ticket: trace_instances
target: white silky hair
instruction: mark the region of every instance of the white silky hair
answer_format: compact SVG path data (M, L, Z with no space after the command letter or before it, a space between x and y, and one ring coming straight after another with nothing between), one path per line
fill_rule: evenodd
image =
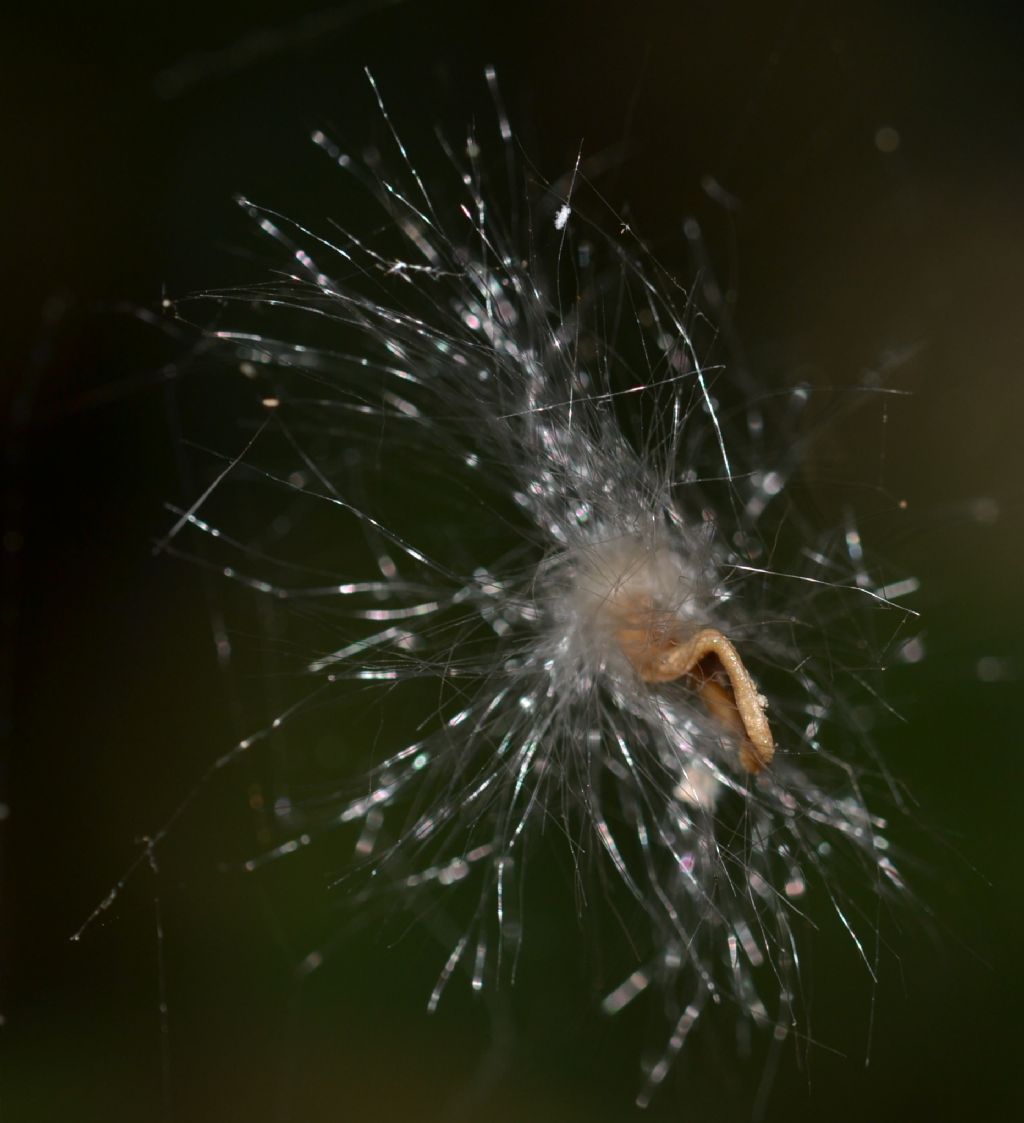
M581 876L625 890L640 920L634 956L602 1003L613 1014L649 990L667 1029L637 1095L647 1105L706 1008L726 1005L736 1019L786 1035L795 1024L802 898L812 890L829 903L871 972L870 932L849 909L844 877L888 895L904 892L880 819L865 805L841 666L844 634L869 607L903 618L834 531L800 519L799 569L777 566L771 540L794 463L792 434L720 366L703 364L696 336L708 328L689 296L623 223L588 219L582 168L518 202L519 222L508 224L490 195L476 137L444 153L455 176L429 185L394 130L395 164L362 163L319 130L313 142L380 204L386 235L334 228L323 235L243 199L242 207L284 253L284 279L262 288L203 294L220 309L208 344L258 386L267 411L249 445L177 519L164 545L181 551L183 535L199 535L216 551L223 578L321 619L336 638L303 660L312 692L218 762L218 767L315 707L358 690L385 711L426 680L451 689L454 700L423 711L415 739L396 744L308 822L290 801L280 819L285 838L248 864L253 869L315 841L317 834L356 827L354 868L367 876L366 902L383 882L412 902L471 888L478 903L443 964L430 1006L460 972L475 990L504 984L526 928L514 914L529 867L525 841L557 821ZM741 768L734 734L714 718L690 684L646 682L624 654L621 633L638 604L685 635L709 627L729 637L760 681L780 752L757 776ZM331 572L327 541L308 568L232 542L231 527L204 512L229 472L240 471L330 523L338 540L365 542L364 570ZM291 453L290 470L259 454L271 434ZM508 122L499 110L499 124L514 183L521 179ZM315 325L315 343L288 335L301 323Z

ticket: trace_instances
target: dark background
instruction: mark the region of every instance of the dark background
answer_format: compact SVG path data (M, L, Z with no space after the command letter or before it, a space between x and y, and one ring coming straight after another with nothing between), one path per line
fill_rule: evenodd
M206 767L245 729L255 686L219 672L211 643L211 597L197 570L150 552L169 520L163 504L191 498L177 431L184 339L160 327L161 298L266 275L232 195L239 191L297 217L330 213L337 186L305 138L315 125L354 141L379 131L360 68L370 66L405 137L489 113L481 69L493 62L526 154L550 178L570 167L578 149L610 155L602 190L683 273L691 267L680 228L685 214L702 215L713 259L736 276L738 325L751 362L783 384L797 372L825 385L856 385L864 369L894 361L884 381L911 394L837 423L818 476L862 480L861 531L894 572L918 575L925 661L892 670L886 696L907 722L883 724L878 747L919 805L898 833L924 905L882 922L887 949L876 989L840 934L824 934L808 948L813 1043L787 1052L764 1111L766 1119L1008 1119L1020 1108L1020 910L1021 434L1024 340L1024 33L1012 4L579 3L507 5L436 1L328 8L267 3L26 9L4 33L4 374L3 705L0 1115L5 1120L631 1119L642 1024L583 1015L585 982L540 961L514 998L483 1007L457 992L433 1020L423 1010L442 952L419 932L384 943L372 929L354 932L304 988L291 976L312 932L343 931L316 867L297 863L259 881L217 871L253 847L245 794L259 761L208 783L159 854L160 877L143 870L80 944L68 939ZM677 1068L648 1119L748 1119L764 1068L708 1041ZM233 402L213 394L185 428L232 445ZM710 174L740 201L734 233L700 185ZM898 130L899 148L882 153L875 136L885 126ZM159 899L165 936L159 970L153 899ZM160 979L168 1005L169 1036L160 1034Z

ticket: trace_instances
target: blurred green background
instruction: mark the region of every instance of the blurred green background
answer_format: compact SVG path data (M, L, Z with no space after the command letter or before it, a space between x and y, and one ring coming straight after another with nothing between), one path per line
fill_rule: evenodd
M526 156L549 178L570 168L578 150L608 154L602 192L685 277L692 271L681 220L699 215L719 274L737 291L736 321L750 367L769 381L856 386L870 368L910 396L863 408L834 424L811 467L824 504L853 496L865 541L894 573L919 576L924 660L887 676L887 698L906 722L882 721L878 748L918 805L897 833L923 906L880 919L885 945L876 989L834 925L806 949L811 1042L787 1050L766 1099L763 1050L740 1062L724 1038L698 1039L645 1118L701 1120L781 1119L1012 1119L1020 1112L1020 790L1022 479L1024 392L1024 18L1009 4L467 3L450 0L327 7L256 2L234 9L187 2L173 6L97 5L59 14L43 6L5 17L5 319L12 330L0 399L5 408L3 734L0 1115L4 1120L632 1120L637 1058L653 1026L589 1014L588 966L552 925L514 995L474 1004L458 983L433 1019L423 1009L444 952L427 930L352 924L315 860L285 864L256 880L218 870L253 851L258 827L245 802L259 759L209 783L159 854L160 877L143 871L80 944L68 939L207 765L253 725L261 682L218 670L209 623L219 604L196 569L150 553L170 519L162 505L192 498L181 472L178 387L183 344L134 314L203 287L262 279L268 268L232 198L237 191L303 219L337 210L337 185L306 139L313 126L356 144L380 129L368 112L361 67L371 66L402 135L420 140L437 120L455 137L469 117L490 120L482 67L493 62ZM184 416L187 436L233 448L237 404L226 391ZM311 944L335 932L337 945L321 971L299 987L292 971ZM733 226L709 194L709 176L740 202ZM160 978L169 1009L168 1073L161 1076ZM154 897L165 929L160 971L155 938Z

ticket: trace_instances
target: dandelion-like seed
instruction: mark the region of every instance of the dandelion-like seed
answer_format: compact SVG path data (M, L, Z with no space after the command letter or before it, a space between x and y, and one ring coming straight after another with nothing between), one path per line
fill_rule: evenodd
M880 893L902 889L882 828L861 797L847 698L872 661L861 642L865 619L894 607L866 571L854 530L815 535L784 500L799 453L791 421L704 358L714 329L624 223L593 221L584 204L603 206L580 164L559 184L513 188L512 215L493 211L477 141L447 151L455 186L427 185L393 129L394 168L353 158L319 131L313 141L380 204L382 221L374 236L335 228L323 236L243 200L243 207L290 258L283 280L263 289L207 294L257 322L246 331L221 326L213 338L262 388L268 416L245 450L177 521L165 545L185 551L184 534L205 533L211 550L229 550L224 576L300 609L330 640L304 662L318 706L332 697L415 717L417 736L394 745L357 785L251 866L289 852L319 832L356 825L356 866L405 895L469 893L476 904L442 968L429 1004L463 971L477 990L509 980L528 926L519 911L532 850L544 834L568 851L587 908L596 908L610 881L632 899L632 964L608 986L603 1008L611 1015L651 991L667 1026L637 1098L646 1105L709 1005L784 1037L794 1024L802 899L814 891L829 901L872 970L846 879ZM320 521L313 563L276 557L272 541L239 543L202 509L230 473L267 486L291 505L282 542L309 511ZM332 545L363 557L362 572L332 570ZM512 177L519 176L512 132L495 98ZM314 703L306 698L277 720L275 730ZM808 396L800 387L785 401L787 410Z

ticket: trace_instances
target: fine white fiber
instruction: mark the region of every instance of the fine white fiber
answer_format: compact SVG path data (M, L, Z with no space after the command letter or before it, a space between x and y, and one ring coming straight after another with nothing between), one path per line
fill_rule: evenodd
M385 891L408 902L466 900L459 937L441 956L431 1007L464 975L474 990L511 984L529 927L527 879L550 848L568 856L565 895L599 920L580 929L580 939L625 915L632 957L605 983L603 1009L613 1015L644 994L664 1030L639 1082L638 1103L647 1105L708 1008L783 1039L798 1022L800 937L807 898L826 902L872 973L876 918L861 898L904 894L882 820L865 804L861 769L878 771L853 714L908 615L870 574L854 525L818 528L789 493L804 447L796 437L805 385L769 395L732 372L710 318L589 182L585 160L551 185L528 175L490 74L504 164L493 174L486 141L440 142L444 174L425 174L372 86L393 152L358 157L320 130L312 140L375 210L357 230L338 220L317 230L241 199L245 211L276 248L275 279L257 287L211 292L177 311L195 323L199 306L217 308L205 346L254 385L264 413L240 455L214 467L198 501L176 515L163 547L196 557L299 622L289 636L296 693L266 730L227 753L218 766L314 713L348 736L352 771L327 794L297 786L277 803L279 838L249 865L254 869L332 832L353 832L353 865L342 880L359 903ZM227 500L228 485L267 496L263 535ZM368 721L380 722L366 771Z

